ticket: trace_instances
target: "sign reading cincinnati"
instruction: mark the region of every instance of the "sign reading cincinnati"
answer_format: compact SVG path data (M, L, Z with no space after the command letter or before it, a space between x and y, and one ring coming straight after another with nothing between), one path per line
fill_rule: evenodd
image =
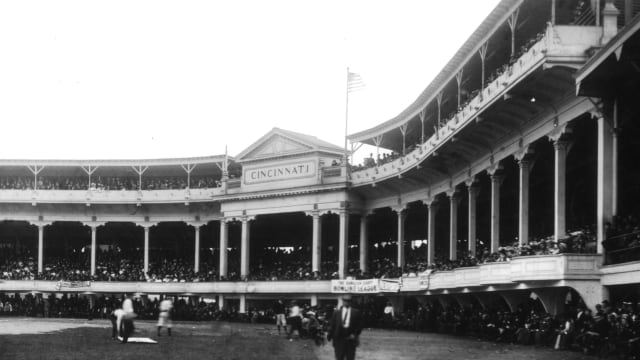
M314 161L307 161L307 162L284 164L258 168L247 168L245 171L243 176L245 184L253 184L272 181L284 180L288 180L315 176L316 169Z

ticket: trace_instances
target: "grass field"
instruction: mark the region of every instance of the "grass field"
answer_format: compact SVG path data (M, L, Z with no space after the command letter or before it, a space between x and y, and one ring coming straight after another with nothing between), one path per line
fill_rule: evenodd
M173 336L156 336L155 322L137 320L135 336L157 339L158 344L122 344L110 338L110 323L106 320L39 319L25 318L0 318L0 360L22 359L26 360L37 359L55 360L78 359L115 359L119 360L132 359L150 360L161 359L199 360L210 359L288 359L305 360L309 359L328 360L333 359L333 349L331 344L317 347L309 340L296 339L290 343L283 335L278 336L275 326L260 324L245 324L220 322L192 323L174 323ZM499 344L443 335L371 329L363 332L357 355L357 359L387 360L430 359L445 360L449 359L498 360L542 359L546 360L567 359L597 359L576 353L540 348Z

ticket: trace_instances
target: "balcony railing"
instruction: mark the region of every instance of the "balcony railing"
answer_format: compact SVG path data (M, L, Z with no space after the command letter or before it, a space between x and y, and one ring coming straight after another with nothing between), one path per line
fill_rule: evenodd
M5 190L7 189L0 190L0 202L11 203L74 203L89 204L112 203L148 203L167 202L172 203L198 201L210 201L214 196L224 195L223 188L210 188L208 189L186 189L164 190L101 190Z

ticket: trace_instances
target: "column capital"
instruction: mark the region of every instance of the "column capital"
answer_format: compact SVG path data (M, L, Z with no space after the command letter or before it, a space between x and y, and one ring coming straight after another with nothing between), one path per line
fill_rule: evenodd
M42 227L51 225L54 222L50 221L48 222L46 221L29 221L30 224L34 226L36 226L40 228Z
M491 182L493 183L497 183L500 185L501 185L504 179L504 174L500 173L496 173L492 175L490 175Z
M449 199L454 199L458 197L459 197L459 192L456 186L451 186L446 192L447 197L451 198Z
M560 139L553 141L554 150L568 150L572 143L572 141L568 139Z
M138 226L145 228L143 229L148 229L154 226L155 226L159 224L156 222L143 222L141 223L135 223L137 227Z
M497 161L490 165L486 170L488 174L488 175L493 176L500 173L503 169L503 167L500 162L501 161Z
M521 146L517 151L513 153L514 158L519 162L524 160L525 159L530 157L534 152L533 144L528 144L524 145L521 145ZM522 142L522 138L520 141Z
M461 194L457 190L453 189L455 190L449 191L448 190L447 195L451 203L459 204L462 198Z
M88 222L82 222L83 226L87 226L93 228L95 228L106 225L107 222L105 221L90 221Z
M473 187L478 183L478 181L477 176L473 175L470 175L464 182L465 184L468 188Z
M571 128L569 128L567 123L565 123L565 124L557 126L557 124L547 135L548 139L552 142L556 142L558 141L566 135L570 135L573 132Z
M255 220L256 216L257 215L245 215L240 218L241 223L242 222L249 222Z
M398 214L405 213L407 208L407 204L398 204L398 205L390 207L392 211L398 213Z
M316 209L312 210L303 212L305 213L305 216L309 216L316 217L322 216L321 211Z
M523 159L518 161L518 165L520 169L527 170L528 170L534 166L532 165L536 162L535 161L529 158L525 158Z
M201 221L184 221L188 226L192 226L196 229L198 229L203 226L206 225L207 222Z
M437 200L435 196L431 197L430 195L430 197L423 199L420 200L422 203L430 208L433 206L437 206L438 201Z

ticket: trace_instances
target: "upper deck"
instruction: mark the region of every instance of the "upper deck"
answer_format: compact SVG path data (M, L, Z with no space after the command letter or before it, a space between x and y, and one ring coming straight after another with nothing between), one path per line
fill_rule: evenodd
M326 185L345 184L346 180L345 168L337 165L342 155L342 149L309 136L278 129L274 129L246 150L237 159L223 155L167 159L116 160L0 160L0 203L36 204L81 204L89 206L96 204L131 204L140 206L144 204L172 204L227 201L239 198L279 195L280 191L285 193L302 186L308 191L326 188Z

